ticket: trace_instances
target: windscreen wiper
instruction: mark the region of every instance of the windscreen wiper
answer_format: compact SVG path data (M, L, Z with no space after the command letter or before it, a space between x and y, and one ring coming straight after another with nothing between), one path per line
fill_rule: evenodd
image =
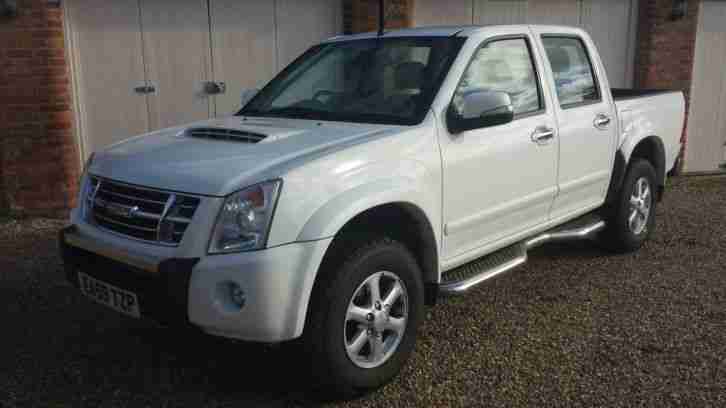
M273 109L265 111L259 113L263 115L280 116L288 116L296 118L307 119L316 119L324 116L325 112L321 111L313 110L306 108L290 106L286 107Z

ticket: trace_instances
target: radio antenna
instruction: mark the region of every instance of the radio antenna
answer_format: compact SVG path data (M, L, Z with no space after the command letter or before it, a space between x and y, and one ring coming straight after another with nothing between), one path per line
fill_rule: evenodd
M385 20L384 0L379 0L379 20L378 35L379 37L383 35L384 34Z

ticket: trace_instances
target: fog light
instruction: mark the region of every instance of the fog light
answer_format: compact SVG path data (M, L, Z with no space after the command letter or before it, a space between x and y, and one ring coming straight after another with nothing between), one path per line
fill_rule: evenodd
M230 281L224 281L218 283L216 286L216 290L214 294L214 303L223 311L227 313L239 313L246 303L246 294L243 288L237 283Z
M236 283L230 282L229 286L230 296L231 301L238 307L241 308L245 305L246 297L245 293L241 287Z

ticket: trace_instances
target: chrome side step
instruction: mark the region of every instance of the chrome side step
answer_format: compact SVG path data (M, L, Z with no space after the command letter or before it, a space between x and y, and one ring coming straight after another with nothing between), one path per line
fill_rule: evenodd
M575 241L589 239L605 227L605 222L596 215L589 214L554 229L500 250L475 260L445 273L439 287L439 293L444 296L452 296L464 293L476 286L496 276L513 269L527 262L527 250L547 243Z

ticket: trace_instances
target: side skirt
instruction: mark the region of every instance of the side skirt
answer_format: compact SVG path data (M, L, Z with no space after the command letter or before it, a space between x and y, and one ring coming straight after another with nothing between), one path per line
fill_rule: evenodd
M513 269L527 262L527 254L528 250L546 243L575 241L590 239L605 227L605 222L596 213L590 213L546 232L497 251L468 263L445 273L438 289L438 293L443 296L452 296L462 294L496 276Z

